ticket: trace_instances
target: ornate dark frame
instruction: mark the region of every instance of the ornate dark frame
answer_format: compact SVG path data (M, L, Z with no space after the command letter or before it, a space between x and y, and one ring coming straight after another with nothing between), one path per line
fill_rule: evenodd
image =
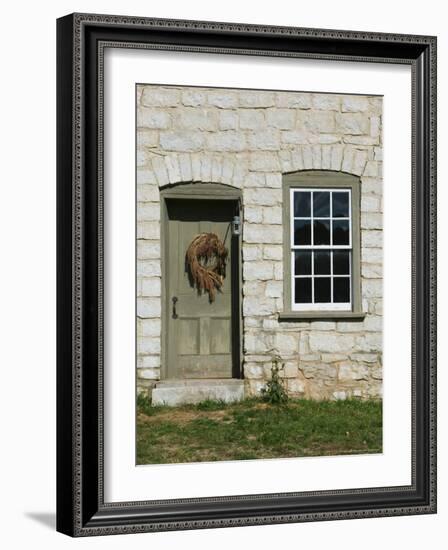
M57 21L57 118L58 147L57 181L58 278L57 467L57 530L72 536L80 536L277 523L434 513L436 509L436 129L436 37L178 20L170 20L74 13ZM109 46L124 48L153 48L165 50L261 55L353 61L409 64L412 68L412 252L412 416L412 484L408 486L299 493L289 493L157 501L104 503L102 468L103 462L102 373L103 326L102 291L103 218L102 201L102 106L103 50Z

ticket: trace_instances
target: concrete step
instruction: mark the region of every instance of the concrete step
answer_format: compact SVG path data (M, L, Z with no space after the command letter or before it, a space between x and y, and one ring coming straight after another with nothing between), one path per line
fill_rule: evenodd
M244 399L244 381L236 379L200 379L196 380L165 380L157 383L155 387L152 391L152 406L161 405L176 406L184 404L196 404L206 400L217 400L224 401L228 403L238 401Z

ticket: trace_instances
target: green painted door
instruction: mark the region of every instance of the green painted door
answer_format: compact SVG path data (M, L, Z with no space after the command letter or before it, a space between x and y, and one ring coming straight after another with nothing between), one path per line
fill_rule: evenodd
M167 374L169 378L185 379L210 378L232 378L232 292L231 278L232 268L231 223L235 210L235 203L223 200L200 200L172 199L167 201L168 219L167 223L166 264L167 283L165 301L167 323L166 337ZM216 233L228 250L226 274L221 291L216 293L215 300L210 302L208 293L199 294L190 279L185 262L187 248L196 235L205 232Z

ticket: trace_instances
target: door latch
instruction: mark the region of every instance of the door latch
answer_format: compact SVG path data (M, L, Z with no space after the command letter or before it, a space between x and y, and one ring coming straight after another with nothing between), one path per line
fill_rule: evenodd
M178 300L179 299L175 296L173 297L172 298L173 307L172 310L172 317L173 319L177 319L178 317L178 315L176 311L176 304Z

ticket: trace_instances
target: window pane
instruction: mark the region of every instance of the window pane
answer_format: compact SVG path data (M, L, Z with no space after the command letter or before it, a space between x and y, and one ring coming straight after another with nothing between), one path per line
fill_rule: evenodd
M311 215L310 201L311 193L309 192L301 192L303 191L297 192L297 190L294 194L294 217L310 217Z
M314 220L314 245L323 245L330 244L330 222L326 220Z
M330 274L330 251L314 251L314 274Z
M313 217L330 217L330 192L317 191L313 193Z
M319 277L314 279L314 303L326 303L331 302L331 277Z
M333 251L333 274L338 275L350 275L350 252L347 250L341 250L339 251Z
M295 275L311 275L311 251L295 251Z
M347 277L337 277L333 279L333 301L336 303L346 303L350 302L350 279Z
M333 220L333 245L349 245L349 220Z
M311 303L311 290L312 286L311 283L311 278L295 278L295 303Z
M294 245L307 245L311 244L311 220L294 220Z
M349 192L333 192L332 197L333 202L332 206L333 210L332 213L333 217L349 217Z

